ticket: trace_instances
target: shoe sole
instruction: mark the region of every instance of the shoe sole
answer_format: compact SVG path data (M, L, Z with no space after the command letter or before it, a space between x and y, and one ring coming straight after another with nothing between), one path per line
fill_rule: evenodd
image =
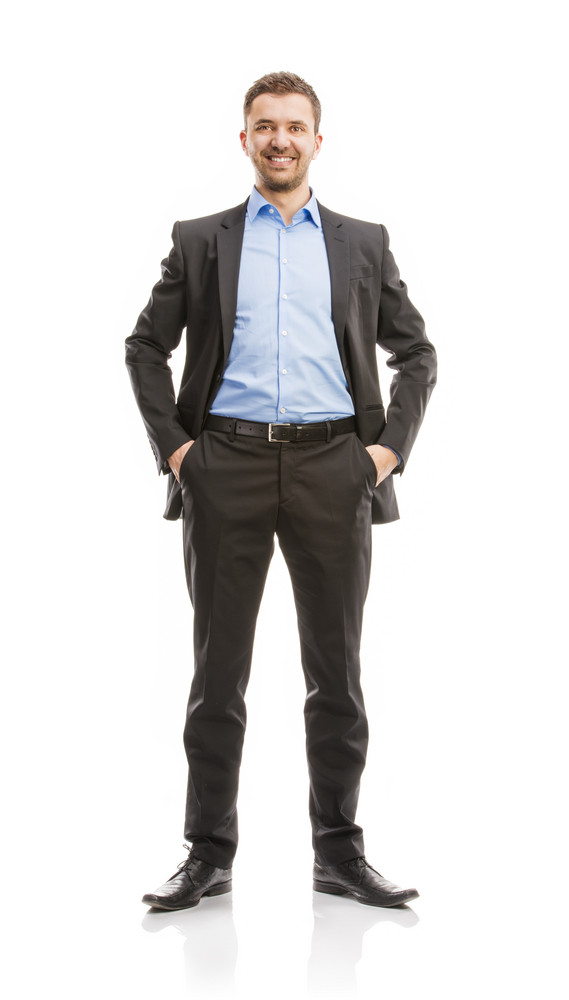
M144 904L152 908L171 911L191 908L197 906L203 896L216 896L230 892L232 889L232 880L214 886L202 893L200 897L194 901L186 903L182 905L169 905L165 902L153 899L151 894L143 896L142 901Z
M409 890L404 892L400 897L396 897L393 901L378 902L373 900L363 898L352 892L333 883L326 883L314 880L313 885L313 891L346 897L367 905L383 907L392 907L399 906L419 897L418 890Z

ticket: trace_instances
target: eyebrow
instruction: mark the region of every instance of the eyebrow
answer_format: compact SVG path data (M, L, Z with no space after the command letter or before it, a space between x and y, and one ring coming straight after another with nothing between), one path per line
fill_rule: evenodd
M262 118L254 121L254 126L261 124L275 124L274 120L270 119ZM307 123L302 120L291 120L286 124L293 125L301 125L308 128Z

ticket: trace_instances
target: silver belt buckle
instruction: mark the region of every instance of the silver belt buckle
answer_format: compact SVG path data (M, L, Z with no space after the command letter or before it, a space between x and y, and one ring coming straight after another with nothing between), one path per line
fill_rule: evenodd
M281 443L278 438L273 438L273 427L280 427L291 426L291 423L276 423L275 424L271 423L268 424L268 441L275 443Z

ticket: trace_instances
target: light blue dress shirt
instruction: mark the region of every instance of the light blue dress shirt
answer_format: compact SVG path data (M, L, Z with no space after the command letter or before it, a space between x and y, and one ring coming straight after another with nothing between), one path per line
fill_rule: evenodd
M222 382L211 410L215 414L266 422L304 423L338 419L353 415L354 409L341 363L332 320L330 274L321 221L315 196L295 214L290 225L286 226L279 212L254 187L247 208L239 275L236 319L232 344Z

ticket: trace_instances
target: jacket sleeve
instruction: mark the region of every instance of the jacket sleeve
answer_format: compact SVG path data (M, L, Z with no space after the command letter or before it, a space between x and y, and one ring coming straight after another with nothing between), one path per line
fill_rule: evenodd
M179 418L169 361L175 348L179 345L186 322L186 285L183 254L180 239L180 223L175 222L172 232L173 248L161 264L162 276L152 290L148 304L141 313L132 334L126 339L126 362L137 404L141 413L157 464L158 472L166 473L171 471L166 459L181 445L190 439Z
M400 454L404 461L393 471L402 473L423 419L428 401L436 382L437 363L435 349L426 336L424 321L409 299L406 284L401 280L398 268L389 247L389 236L385 227L381 226L384 239L382 269L382 281L377 342L382 348L391 354L386 364L395 371L390 388L390 401L386 415L387 423L377 443L388 445Z

